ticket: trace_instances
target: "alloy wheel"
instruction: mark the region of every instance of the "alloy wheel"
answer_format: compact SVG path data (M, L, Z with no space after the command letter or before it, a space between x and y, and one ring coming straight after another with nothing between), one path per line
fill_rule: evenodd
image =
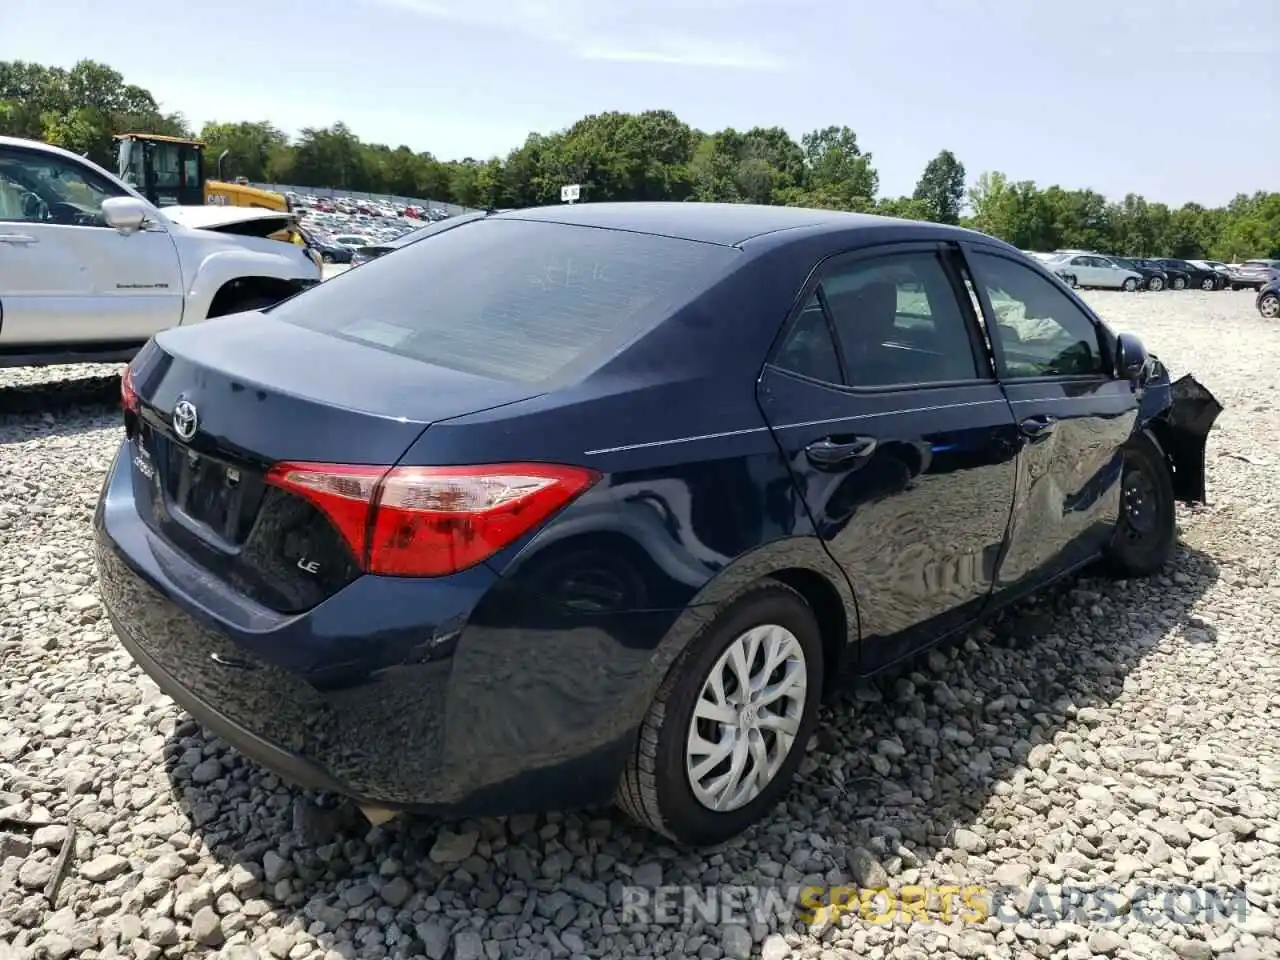
M752 628L734 639L717 660L701 689L691 719L686 748L686 774L694 796L701 805L720 814L739 809L754 801L775 778L792 750L803 718L808 688L808 666L802 646L794 633L779 625L767 624Z
M1275 319L1280 316L1280 296L1274 295L1264 296L1259 304L1259 311L1262 317L1269 319Z
M1159 291L1163 289L1164 285L1164 281L1159 277L1152 277L1148 284L1148 289L1152 291Z
M1213 278L1205 278L1201 284L1201 289L1207 291L1212 291L1215 286Z

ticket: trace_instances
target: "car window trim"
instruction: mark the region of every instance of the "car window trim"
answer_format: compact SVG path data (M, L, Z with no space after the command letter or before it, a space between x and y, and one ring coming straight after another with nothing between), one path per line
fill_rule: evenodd
M774 373L850 396L862 397L879 396L891 397L908 393L935 390L953 390L959 388L996 385L996 381L992 379L936 381L925 381L913 383L895 384L882 387L854 387L847 384L839 384L813 377L777 364L771 360L765 364L764 372Z
M1001 382L1034 383L1108 381L1115 381L1111 341L1108 329L1076 292L1064 284L1032 258L1013 256L1008 251L994 245L967 241L959 244L968 271L974 282L991 335L996 364L997 377ZM1009 375L1004 356L1003 344L994 327L996 315L985 286L979 282L972 255L978 253L998 257L1031 269L1052 285L1079 309L1094 329L1103 369L1099 373L1043 375L1032 377L1014 377Z
M842 348L825 296L819 298L844 382L837 384L807 376L777 363L778 355L790 336L805 306L828 274L847 265L896 255L932 253L938 256L960 310L972 351L985 343L985 337L974 313L966 291L962 297L958 294L948 251L959 253L959 245L953 241L915 239L876 244L838 251L819 260L811 270L800 290L767 356L764 367L813 383L839 389L853 395L890 394L937 387L946 388L991 384L997 381L993 368L985 377L986 364L975 355L975 364L979 376L962 380L910 382L871 386L856 386L848 383Z

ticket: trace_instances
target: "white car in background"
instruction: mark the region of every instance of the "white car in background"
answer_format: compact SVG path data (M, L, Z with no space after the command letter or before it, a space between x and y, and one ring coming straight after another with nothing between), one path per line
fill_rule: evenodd
M1131 291L1139 290L1144 284L1144 275L1123 267L1103 255L1093 254L1061 253L1044 262L1047 266L1060 274L1066 274L1074 286Z
M292 214L254 208L207 206L157 208L111 173L74 153L36 141L0 136L0 367L127 360L155 334L167 328L271 305L321 281L320 262L301 246L268 237L293 224Z
M362 247L371 245L373 242L368 236L352 234L338 234L331 237L331 242L354 250Z

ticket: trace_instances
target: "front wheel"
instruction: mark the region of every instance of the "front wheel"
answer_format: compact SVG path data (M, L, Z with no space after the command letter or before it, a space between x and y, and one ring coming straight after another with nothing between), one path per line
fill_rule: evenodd
M1120 514L1107 551L1108 566L1115 575L1123 578L1148 576L1160 570L1172 556L1176 543L1176 513L1172 480L1163 454L1149 437L1139 434L1123 450L1124 461L1121 484L1121 505Z
M1179 277L1171 281L1171 287L1175 290L1182 290L1186 288L1187 284L1187 279Z
M1123 290L1127 292L1134 292L1137 288L1137 281L1131 277L1125 279L1123 283Z
M1261 316L1266 319L1275 319L1280 316L1280 295L1273 293L1269 293L1260 298L1258 305L1258 309Z
M1160 277L1151 277L1148 281L1147 286L1148 290L1156 292L1163 290L1164 286L1164 280Z
M1214 278L1204 278L1200 285L1202 290L1207 291L1212 291L1216 288L1216 284Z
M640 824L689 847L715 845L734 837L763 816L787 789L815 725L823 680L823 649L815 614L799 593L780 583L764 579L728 602L680 655L665 678L641 726L637 745L619 784L615 802Z

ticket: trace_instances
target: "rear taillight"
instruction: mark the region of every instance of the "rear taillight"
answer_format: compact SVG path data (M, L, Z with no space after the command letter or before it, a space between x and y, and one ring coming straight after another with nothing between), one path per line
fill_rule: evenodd
M125 414L137 414L139 410L139 399L134 386L131 366L126 368L121 378L121 401Z
M281 463L270 469L266 482L302 497L324 513L343 535L365 572L385 576L428 577L445 576L476 565L524 536L593 485L600 477L595 471L571 466L531 463L476 466L402 467L357 466L310 463Z

